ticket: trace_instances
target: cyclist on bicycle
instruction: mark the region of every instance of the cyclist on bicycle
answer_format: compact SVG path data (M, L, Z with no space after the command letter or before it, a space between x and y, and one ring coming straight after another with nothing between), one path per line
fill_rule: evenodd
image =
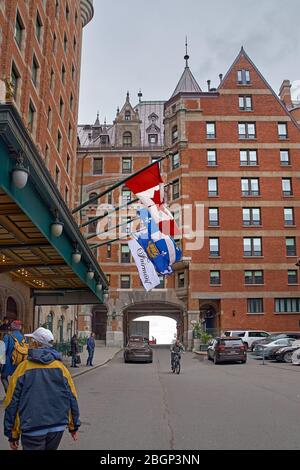
M184 351L184 347L183 346L180 342L179 339L175 339L177 340L172 344L170 348L171 354L171 369L173 369L173 363L175 355L177 354L180 361L181 355L180 353Z

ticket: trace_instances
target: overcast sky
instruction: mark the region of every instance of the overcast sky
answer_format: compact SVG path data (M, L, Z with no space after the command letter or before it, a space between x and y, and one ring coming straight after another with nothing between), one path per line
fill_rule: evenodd
M191 70L203 90L207 89L206 79L212 79L211 87L217 86L219 81L219 72L225 74L237 55L242 45L250 57L277 93L283 79L300 80L300 34L299 22L300 14L300 0L252 0L245 2L238 0L112 0L94 0L95 14L91 23L84 28L82 56L81 86L79 123L87 123L94 122L98 108L102 122L105 116L110 123L114 119L117 107L123 105L127 90L129 90L133 105L137 103L137 92L141 88L144 100L169 99L179 79L184 67L184 46L186 33L188 37ZM298 87L297 94L300 94L300 81Z

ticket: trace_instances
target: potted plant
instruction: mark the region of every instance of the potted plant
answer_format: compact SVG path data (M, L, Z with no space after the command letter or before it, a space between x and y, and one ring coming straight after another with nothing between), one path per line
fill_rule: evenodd
M202 331L200 322L196 322L194 325L193 332L193 349L196 350L200 350L201 338Z
M200 346L200 350L205 351L206 351L208 347L208 344L209 340L213 337L210 334L204 331L201 332Z

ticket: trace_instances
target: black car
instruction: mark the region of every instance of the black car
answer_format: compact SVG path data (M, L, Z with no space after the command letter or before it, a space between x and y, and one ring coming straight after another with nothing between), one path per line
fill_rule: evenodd
M209 360L213 360L215 364L222 362L239 362L246 363L247 359L247 354L245 345L240 337L226 337L219 337L215 338L209 342L207 352L207 356Z

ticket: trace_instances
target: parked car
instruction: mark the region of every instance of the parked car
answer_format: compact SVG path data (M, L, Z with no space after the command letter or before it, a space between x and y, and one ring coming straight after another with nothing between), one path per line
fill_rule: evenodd
M274 357L278 362L283 362L290 363L292 362L292 358L293 352L299 348L300 348L300 340L295 340L292 344L292 345L285 347L281 348L275 352Z
M245 345L240 337L228 336L224 336L222 337L218 337L211 340L208 342L207 356L209 360L213 360L215 364L222 362L228 362L230 361L246 363L247 357L246 349Z
M253 351L256 345L259 344L266 344L281 338L292 338L299 339L300 341L300 332L274 332L276 333L271 333L271 335L269 337L259 340L253 342L251 348L249 348Z
M144 341L144 337L132 336L129 340L127 345L124 351L124 363L133 362L147 362L152 363L153 359L153 352L149 345L148 341Z
M280 349L284 347L291 346L295 340L294 338L281 338L266 344L259 344L255 346L253 353L254 355L266 358L267 359L271 359L275 358L275 353Z
M266 332L267 331L255 330L229 330L224 332L224 336L234 336L242 338L243 341L247 349L249 349L254 341L266 338L270 336L270 333Z

